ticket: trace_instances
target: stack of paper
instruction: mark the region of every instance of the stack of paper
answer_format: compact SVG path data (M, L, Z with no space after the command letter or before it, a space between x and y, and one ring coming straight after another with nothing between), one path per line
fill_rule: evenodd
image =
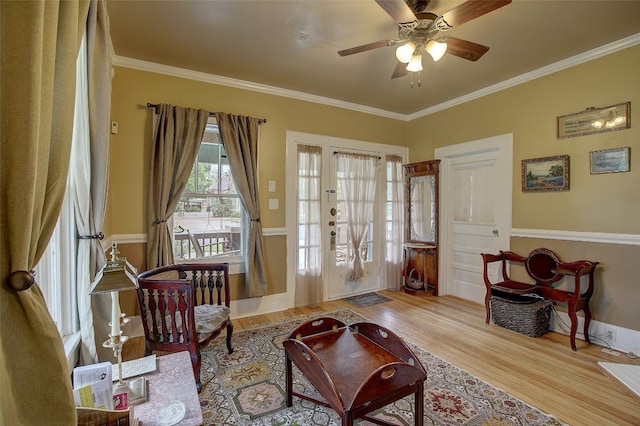
M76 406L82 407L97 408L113 410L112 371L112 364L109 362L103 362L74 368L73 374L74 396Z

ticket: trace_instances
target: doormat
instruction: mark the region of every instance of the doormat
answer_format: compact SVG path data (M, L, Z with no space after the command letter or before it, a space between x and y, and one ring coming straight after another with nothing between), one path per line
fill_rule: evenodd
M391 300L391 299L373 292L349 297L342 299L357 307L367 307L386 302Z

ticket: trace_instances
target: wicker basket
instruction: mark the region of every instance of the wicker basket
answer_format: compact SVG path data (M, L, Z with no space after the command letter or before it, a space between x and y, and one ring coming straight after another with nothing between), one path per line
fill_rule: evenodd
M512 300L495 296L491 296L491 310L493 318L495 324L531 337L538 337L543 335L548 332L551 312L553 302L546 300L541 300L536 298L524 297Z

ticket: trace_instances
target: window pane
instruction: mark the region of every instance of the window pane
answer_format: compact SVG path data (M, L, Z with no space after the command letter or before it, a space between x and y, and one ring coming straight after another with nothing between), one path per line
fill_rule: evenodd
M208 122L193 170L174 214L175 237L174 256L178 259L192 259L200 257L239 255L243 255L242 238L242 223L245 213L243 204L237 193L225 149L221 142L217 126L214 122Z

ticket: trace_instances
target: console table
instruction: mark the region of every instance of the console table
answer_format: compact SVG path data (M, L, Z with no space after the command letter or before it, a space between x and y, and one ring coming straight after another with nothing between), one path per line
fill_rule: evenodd
M148 383L148 401L132 406L133 416L144 426L153 426L162 425L157 416L162 409L177 401L183 402L185 409L185 414L183 419L178 422L182 426L196 426L204 424L190 356L187 350L157 357L157 370L144 375Z
M286 380L287 406L292 406L292 395L331 408L341 417L342 426L352 426L355 419L360 418L382 425L391 424L366 415L410 394L415 394L414 420L416 425L423 425L423 394L426 371L418 359L404 342L392 332L376 324L362 322L347 326L335 318L323 317L306 322L297 327L283 343L286 356ZM292 361L326 401L321 401L293 391Z

